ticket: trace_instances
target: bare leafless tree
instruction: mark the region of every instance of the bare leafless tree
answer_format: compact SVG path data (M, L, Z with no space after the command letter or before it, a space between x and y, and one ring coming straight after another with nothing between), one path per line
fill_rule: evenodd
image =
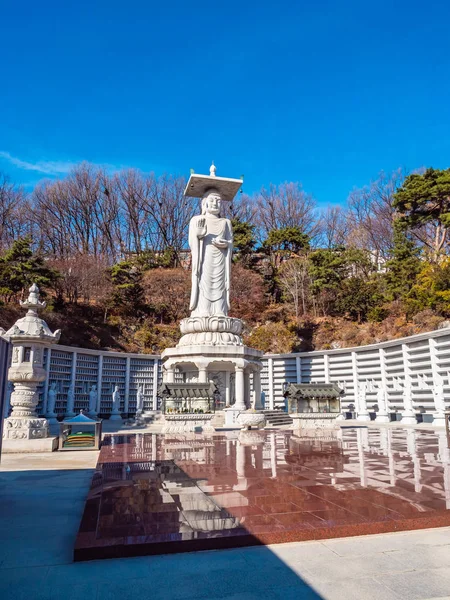
M146 203L144 209L148 218L152 219L153 231L152 247L157 252L163 252L169 249L175 253L176 263L181 264L179 253L186 246L189 222L198 209L198 200L183 196L186 183L184 178L165 175L157 178L151 174L147 179L148 190Z
M318 233L318 218L316 210L316 203L313 197L305 192L299 183L285 183L278 186L270 184L269 189L262 188L260 192L256 195L255 202L257 209L255 218L260 241L266 239L269 232L274 229L281 229L289 227L298 227L312 238Z
M231 203L225 202L223 204L223 209L224 215L231 219L235 219L241 222L245 222L255 226L256 220L256 216L258 209L255 201L255 197L239 192Z
M307 314L310 297L310 279L308 265L308 260L307 255L292 259L283 263L278 271L278 275L281 287L285 295L293 302L296 318L298 319L301 313L303 315Z
M120 172L112 178L111 185L120 199L120 215L119 219L120 235L120 245L123 251L130 253L134 252L139 255L142 251L151 247L152 229L145 207L149 201L148 193L149 189L145 178L141 172L135 169L128 169Z
M381 172L377 179L365 187L353 190L348 197L351 227L346 240L350 245L371 250L378 257L388 258L393 245L393 221L394 217L393 200L395 192L402 184L405 178L405 174L400 168L390 174Z
M22 187L15 186L6 175L0 173L0 251L8 248L16 239L30 235L32 231L30 222L27 213L28 203L28 199L27 195Z

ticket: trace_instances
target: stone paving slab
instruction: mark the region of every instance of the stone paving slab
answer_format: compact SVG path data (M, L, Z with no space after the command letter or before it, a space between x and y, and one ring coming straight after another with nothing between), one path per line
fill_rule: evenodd
M172 600L210 599L243 600L353 600L439 600L450 599L450 527L398 533L227 550L73 563L72 548L97 455L90 458L83 453L83 458L65 454L15 458L11 455L4 457L0 470L0 599L5 600L123 600L141 598Z

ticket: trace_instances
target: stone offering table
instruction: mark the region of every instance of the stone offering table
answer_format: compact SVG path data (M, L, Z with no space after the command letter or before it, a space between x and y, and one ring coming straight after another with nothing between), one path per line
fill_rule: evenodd
M337 426L337 421L343 418L340 413L297 413L290 415L293 420L293 430L302 429L332 429Z
M264 428L266 421L265 416L263 412L243 411L237 416L236 421L242 428L244 430L249 430L253 427L260 428Z

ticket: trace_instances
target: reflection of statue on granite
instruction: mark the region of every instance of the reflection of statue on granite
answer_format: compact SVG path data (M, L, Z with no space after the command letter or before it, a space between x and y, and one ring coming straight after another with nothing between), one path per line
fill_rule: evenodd
M189 243L192 254L192 287L190 304L191 316L197 316L228 315L229 304L230 277L233 242L232 226L229 219L220 217L221 199L220 193L213 189L209 189L202 199L202 216L196 216L192 218L189 227Z

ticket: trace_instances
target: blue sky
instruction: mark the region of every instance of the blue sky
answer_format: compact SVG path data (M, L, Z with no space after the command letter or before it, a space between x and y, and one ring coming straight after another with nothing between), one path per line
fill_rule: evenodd
M389 171L401 167L411 170L423 166L450 167L450 44L448 40L450 2L384 1L373 3L353 0L310 2L296 0L207 2L135 0L83 0L75 1L3 2L0 9L0 53L3 58L0 91L0 169L13 180L30 186L42 178L63 175L73 163L85 160L115 169L123 166L187 175L190 168L206 173L212 158L218 167L217 175L235 177L245 174L244 192L251 193L271 183L298 181L324 205L343 203L351 189L368 183L382 170Z

